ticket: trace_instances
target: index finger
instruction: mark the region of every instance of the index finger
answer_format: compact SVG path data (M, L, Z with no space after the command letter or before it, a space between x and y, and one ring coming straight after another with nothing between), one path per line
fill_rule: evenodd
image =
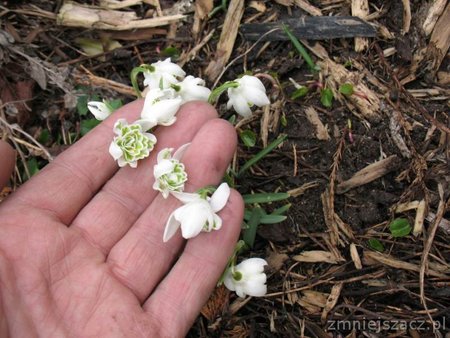
M119 168L109 153L108 149L113 137L112 128L117 119L124 118L130 123L138 119L144 102L140 100L127 104L119 109L85 136L61 154L38 174L21 187L7 202L15 201L36 208L42 209L59 218L62 223L69 224L82 207L86 204L98 190Z

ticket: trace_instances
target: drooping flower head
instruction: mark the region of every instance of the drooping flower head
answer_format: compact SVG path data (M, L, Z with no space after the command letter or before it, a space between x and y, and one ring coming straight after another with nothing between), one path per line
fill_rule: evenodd
M237 87L228 88L227 93L229 97L229 101L227 103L227 109L234 108L237 113L244 117L250 117L252 113L250 108L254 105L261 107L270 103L270 102L266 94L266 90L262 82L255 76L244 75L244 76L233 81L238 84Z
M129 125L125 119L118 119L115 124L113 130L116 135L110 145L109 151L113 158L118 161L118 165L122 167L128 164L133 168L137 167L138 160L148 157L157 141L156 137L153 134L145 132L142 126L138 121Z
M150 65L148 71L143 72L144 78L144 86L149 86L151 90L157 88L164 89L169 88L173 84L179 83L179 79L183 79L186 74L181 67L174 63L172 63L170 58L168 58L163 61L158 61Z
M189 145L189 143L182 146L172 155L173 148L165 148L158 153L157 159L157 163L154 167L154 175L155 181L153 185L153 189L160 191L165 199L168 197L170 192L183 192L185 183L187 180L187 174L185 170L184 164L180 162L182 156Z
M182 81L172 86L176 90L178 95L182 98L183 103L196 100L207 101L210 94L211 94L211 90L205 86L205 81L200 78L196 78L190 75Z
M140 121L145 128L143 129L147 130L157 125L171 126L176 120L176 115L182 103L182 99L177 94L175 90L171 88L160 90L162 89L156 88L150 90L146 95Z
M100 121L105 119L112 113L112 109L111 108L105 101L101 102L97 101L91 101L87 103L87 107L97 120L101 120Z
M264 272L264 266L268 264L263 258L251 258L241 262L239 265L229 267L225 274L224 283L227 288L232 291L235 291L238 296L243 298L247 295L256 297L260 297L266 295L267 289L266 282L267 278Z
M186 239L192 238L196 236L202 231L208 232L220 229L222 225L222 219L216 213L222 209L227 203L230 193L230 189L227 183L222 183L213 194L210 198L197 193L179 193L175 192L171 194L185 204L173 211L169 218L166 225L162 241L167 242L175 233L181 227L182 236Z

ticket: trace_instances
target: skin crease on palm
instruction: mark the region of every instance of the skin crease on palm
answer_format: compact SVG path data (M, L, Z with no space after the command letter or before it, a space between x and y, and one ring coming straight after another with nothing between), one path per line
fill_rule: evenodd
M162 241L165 223L169 215L181 203L172 197L165 200L153 188L153 169L158 151L166 147L176 148L188 142L192 142L182 159L189 177L185 191L192 192L204 186L219 183L234 153L237 142L234 127L218 117L216 112L210 105L200 102L187 103L179 110L176 123L169 127L159 127L155 133L158 142L150 157L140 162L137 170L127 167L119 169L107 150L113 136L112 127L117 118L126 118L130 123L139 117L143 101L135 101L119 110L65 152L0 204L0 337L184 337L216 285L238 238L243 214L243 202L239 194L233 190L226 206L218 215L224 220L221 230L202 234L185 242L179 231L167 244Z

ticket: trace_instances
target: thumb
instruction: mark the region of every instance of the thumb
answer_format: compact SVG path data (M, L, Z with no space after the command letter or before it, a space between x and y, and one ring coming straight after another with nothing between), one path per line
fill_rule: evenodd
M15 152L13 148L7 143L1 140L0 141L0 190L5 186L13 172L15 164Z

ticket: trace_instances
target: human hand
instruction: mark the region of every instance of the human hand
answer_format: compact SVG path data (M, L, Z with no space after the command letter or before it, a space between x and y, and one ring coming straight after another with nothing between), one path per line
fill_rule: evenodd
M167 244L162 242L165 223L169 215L180 204L172 197L166 200L153 189L153 167L158 151L165 147L177 148L188 142L192 142L182 159L189 177L185 190L191 192L207 185L219 183L235 151L236 137L234 129L225 121L218 118L213 108L205 103L193 102L183 105L177 116L177 121L172 127L159 127L156 132L158 142L150 157L140 162L137 170L127 167L119 169L107 150L113 136L112 127L117 118L125 118L132 123L139 115L143 102L137 101L122 108L57 158L0 205L0 336L21 337L142 337L179 337L185 335L218 281L237 240L243 215L243 203L239 194L233 190L226 206L219 214L223 220L222 230L204 233L186 242L178 232Z

